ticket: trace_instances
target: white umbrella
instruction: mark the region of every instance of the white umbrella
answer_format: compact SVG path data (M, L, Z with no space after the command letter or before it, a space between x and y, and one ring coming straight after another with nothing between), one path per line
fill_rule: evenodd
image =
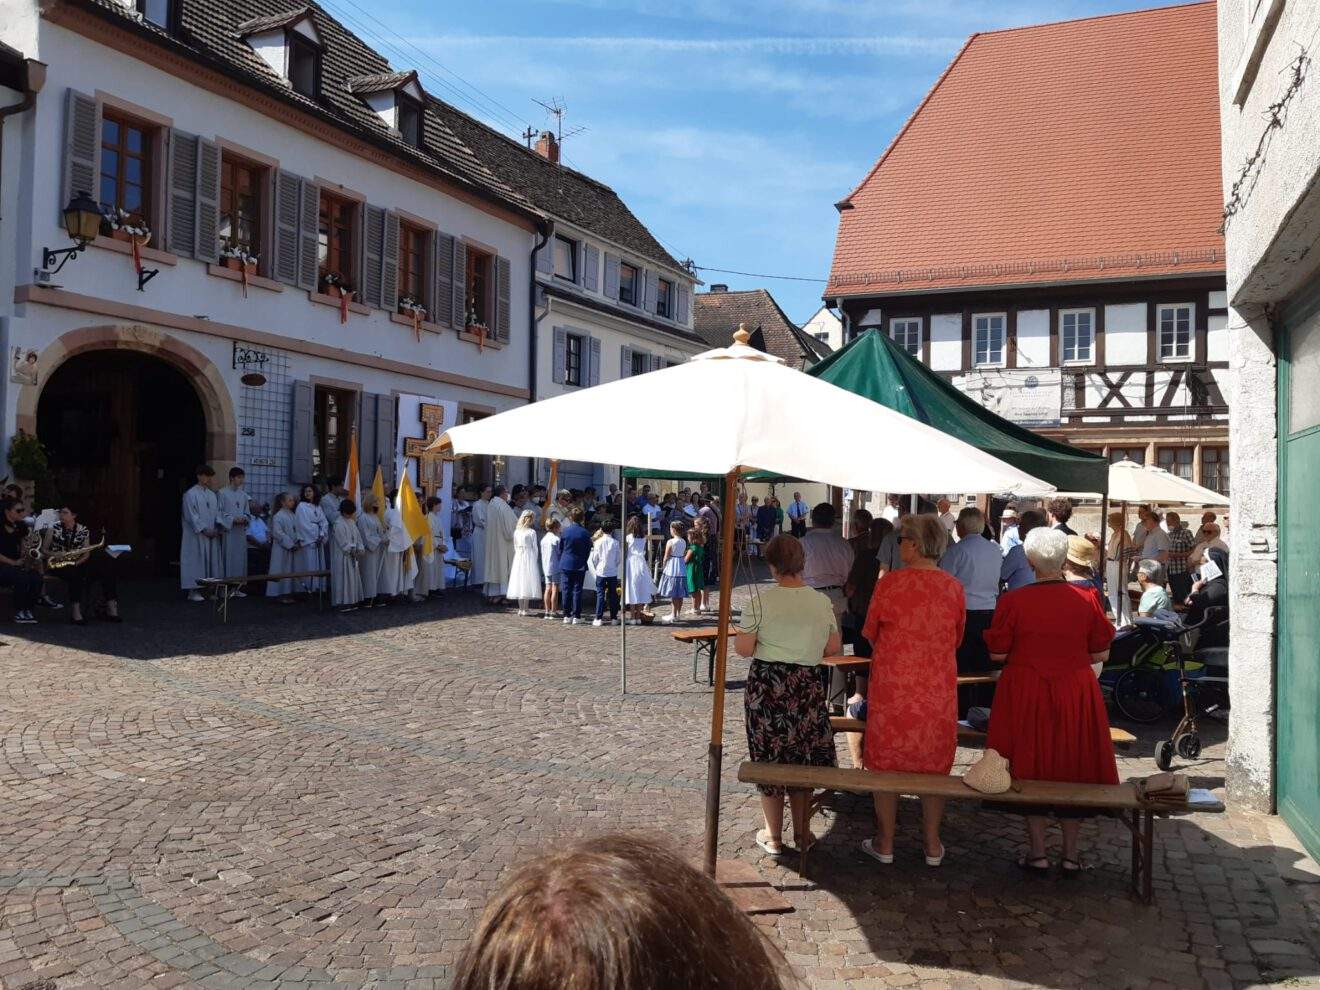
M534 403L446 431L430 448L452 453L533 457L640 466L663 472L724 475L732 470L763 471L843 487L874 491L957 491L965 493L1047 494L1054 487L960 440L875 402L785 366L782 361L739 342L730 347L705 352L680 365ZM621 415L621 410L645 411L663 423L678 410L701 409L692 430L639 430L637 415Z
M1229 506L1229 499L1222 494L1189 481L1158 467L1142 465L1126 459L1111 465L1108 473L1109 487L1107 497L1110 502L1175 505ZM1081 497L1101 498L1101 493L1058 493Z
M965 493L1048 494L1054 487L952 436L870 400L785 366L782 360L747 346L748 332L740 326L732 346L702 353L684 364L527 405L443 432L427 449L432 453L497 455L645 466L659 471L722 475L731 494L741 474L762 471L843 487L875 491L957 491ZM714 874L728 637L717 635L714 699L708 761L705 857L707 871ZM644 411L664 424L676 411L696 408L702 411L692 430L639 430L636 411ZM720 583L729 582L733 571L733 505L722 505ZM718 628L722 631L730 624L730 588L721 588Z

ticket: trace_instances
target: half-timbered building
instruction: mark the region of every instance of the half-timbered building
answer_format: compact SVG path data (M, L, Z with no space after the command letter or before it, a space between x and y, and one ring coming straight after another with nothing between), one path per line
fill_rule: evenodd
M1085 448L1160 466L1218 490L1229 488L1227 304L1220 208L1215 4L1194 4L972 35L859 186L840 203L837 241L826 298L841 311L848 335L879 327L956 385L1012 420Z

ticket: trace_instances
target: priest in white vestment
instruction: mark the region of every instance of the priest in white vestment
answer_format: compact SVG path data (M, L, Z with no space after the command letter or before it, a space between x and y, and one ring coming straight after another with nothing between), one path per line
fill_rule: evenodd
M502 604L506 594L507 582L513 558L513 535L517 525L517 517L510 505L508 489L501 485L487 504L487 514L485 534L484 576L484 594L492 604Z
M355 518L356 506L350 498L344 498L339 502L331 532L329 547L329 567L331 574L331 605L343 611L355 610L361 603L363 592L359 561L365 553L360 531Z
M204 601L198 580L223 576L223 563L219 524L219 510L216 495L212 487L216 471L208 465L201 465L196 472L197 483L184 494L182 502L182 534L180 556L180 571L181 589L188 591L188 601L199 602Z
M270 574L286 574L295 572L296 556L298 545L298 525L294 507L296 498L290 493L285 492L277 495L275 502L277 510L272 518L270 526L271 545ZM277 597L285 604L293 601L292 595L298 590L294 579L287 579L266 582L266 596Z
M419 557L419 574L415 588L418 596L428 596L443 590L446 585L446 573L445 554L448 548L442 512L442 500L437 496L431 496L426 501L425 506L427 510L426 520L431 532L434 551L431 560L427 561L424 557Z
M391 492L385 512L386 550L378 590L379 595L388 600L410 590L404 586L404 575L403 570L405 553L413 543L404 525L401 513L394 507L395 493Z
M329 536L328 520L319 506L315 489L309 484L302 489L300 500L295 511L298 524L299 546L295 554L295 570L299 572L327 570L326 549ZM308 592L325 590L325 578L298 578L299 589Z
M363 546L363 554L359 561L362 584L363 603L367 607L372 607L379 592L379 585L386 552L385 532L378 515L379 502L374 494L368 493L363 495L362 509L357 513L356 520Z
M244 489L245 473L242 468L234 467L229 471L229 483L217 495L219 522L222 533L223 564L225 577L242 577L248 574L247 537L251 517L250 496ZM234 597L246 597L241 588L234 591Z
M485 543L490 501L492 497L492 486L484 486L478 499L471 506L473 528L471 538L472 555L469 583L475 586L481 586L484 582L485 572Z

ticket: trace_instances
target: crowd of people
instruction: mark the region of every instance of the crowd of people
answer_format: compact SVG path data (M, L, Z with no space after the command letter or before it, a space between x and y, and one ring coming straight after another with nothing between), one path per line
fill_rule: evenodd
M1215 515L1207 512L1194 535L1176 514L1142 507L1139 526L1108 541L1114 595L1106 595L1099 536L1072 530L1073 504L1059 497L1039 509L1004 508L996 535L979 507L967 506L955 515L948 500L938 499L933 512L902 514L892 499L879 519L862 509L852 516L854 537L847 542L833 531L835 510L825 503L807 513L813 527L799 538L784 533L769 541L764 555L777 587L754 595L736 638L736 652L752 660L745 697L748 750L755 761L831 766L835 758L826 702L829 680L814 669L845 642L872 663L847 703L848 714L867 725L853 760L874 771L948 774L954 764L959 720L985 718L989 746L1008 760L1017 779L1116 784L1117 770L1099 677L1117 628L1129 614L1139 617L1170 609L1185 611L1190 625L1214 606L1226 609L1228 557ZM806 816L808 793L761 786L765 826L756 836L757 845L773 855L783 851L783 799L788 800L798 848L814 843ZM876 834L862 845L865 853L883 864L893 863L898 803L891 795L875 795ZM1058 868L1070 875L1084 869L1079 846L1081 811L1057 807L1064 842ZM924 859L933 868L943 861L942 800L922 800ZM1039 873L1053 868L1045 850L1047 816L1029 815L1021 868ZM959 675L992 675L998 678L960 687ZM1130 610L1129 577L1140 583L1140 601Z

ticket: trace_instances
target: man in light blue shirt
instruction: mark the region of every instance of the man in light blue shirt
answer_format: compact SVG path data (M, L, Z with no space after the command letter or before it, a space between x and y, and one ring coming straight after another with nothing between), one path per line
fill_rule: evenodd
M1035 576L1027 560L1023 543L1027 534L1033 529L1047 524L1047 518L1041 510L1032 509L1023 511L1019 525L1013 528L1020 538L1016 544L1007 549L1001 566L1000 577L1009 591L1018 589L1034 582Z
M963 640L957 651L958 674L985 674L991 671L989 652L982 635L991 625L998 596L1003 555L998 544L985 537L985 517L979 508L967 507L960 512L956 524L959 541L947 548L939 563L940 568L957 579L963 585L966 613ZM968 707L988 705L993 693L993 685L970 685L959 689L959 715L965 719Z
M1003 511L1001 518L1001 533L999 542L1004 556L1014 547L1021 545L1025 537L1025 533L1022 533L1016 508L1010 504Z

